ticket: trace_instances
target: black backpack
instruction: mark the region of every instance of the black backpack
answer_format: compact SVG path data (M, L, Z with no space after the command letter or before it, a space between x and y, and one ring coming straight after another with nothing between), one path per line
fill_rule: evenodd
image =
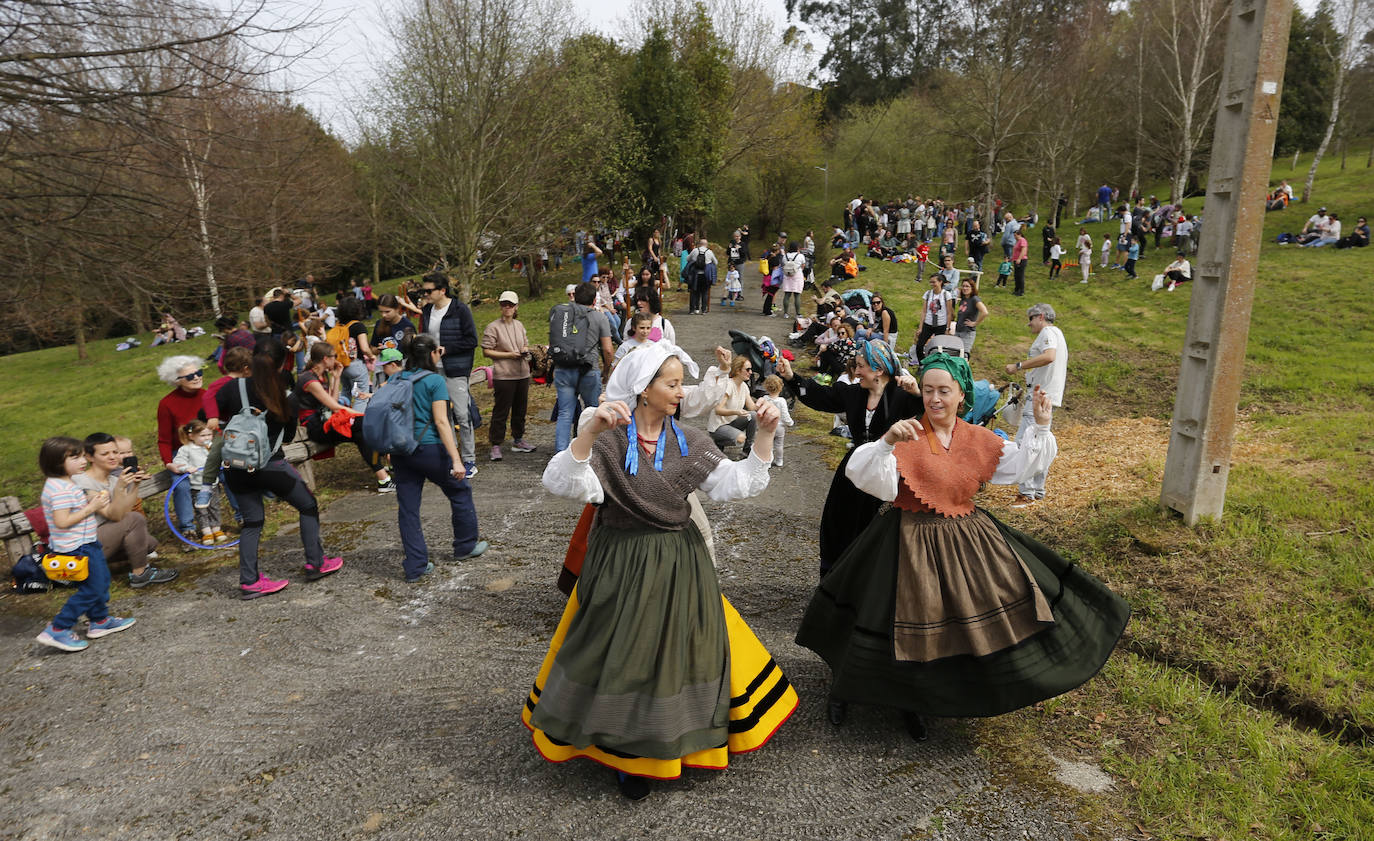
M588 307L572 302L555 306L550 312L549 332L550 336L549 352L555 366L565 368L582 366L594 346L595 338L592 334Z
M693 259L693 265L698 277L704 277L707 272L707 265L706 250L702 248L698 250Z

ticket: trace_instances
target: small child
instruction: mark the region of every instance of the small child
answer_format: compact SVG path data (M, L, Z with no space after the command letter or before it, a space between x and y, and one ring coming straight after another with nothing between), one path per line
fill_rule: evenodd
M999 264L998 279L995 285L999 287L1006 286L1013 269L1013 265L1010 259L1005 259Z
M123 630L134 624L135 620L110 615L108 609L110 574L97 534L96 513L109 503L109 491L100 490L89 497L71 478L87 469L87 463L81 442L69 437L52 437L41 445L38 461L45 478L41 501L50 534L48 543L51 553L86 556L89 571L87 578L79 583L77 591L69 597L54 619L36 638L39 643L70 652L82 651L90 645L73 628L83 613L89 618L88 638L95 639Z
M1136 262L1139 258L1141 246L1139 240L1134 237L1130 237L1127 253L1127 257L1124 268L1127 275L1133 279L1137 278L1135 267Z
M778 409L780 418L774 436L772 465L781 468L784 464L783 452L785 432L785 427L794 425L794 421L789 412L786 400L780 396L783 386L782 380L777 375L771 375L765 378L762 385L768 396L764 398L770 402Z
M737 265L731 264L726 274L726 279L725 286L726 296L722 300L722 305L727 305L734 307L738 303L742 301L742 285L740 273Z
M1104 269L1108 268L1112 241L1110 236L1104 235L1100 249L1100 266Z
M200 530L203 545L228 542L229 538L221 529L219 505L215 492L216 476L213 470L206 476L209 448L213 441L213 433L202 420L192 420L179 429L178 434L182 445L175 454L170 466L172 472L189 475L188 481L193 495L196 527Z
M923 278L924 267L929 258L930 249L928 244L921 242L915 248L918 270L916 279L916 283L918 287L922 284Z
M636 313L631 322L631 333L621 344L614 355L613 362L617 362L631 351L649 344L653 341L651 337L654 318L653 313Z
M1050 255L1050 266L1049 279L1054 279L1059 276L1062 268L1062 259L1064 251L1059 237L1055 237L1051 240Z

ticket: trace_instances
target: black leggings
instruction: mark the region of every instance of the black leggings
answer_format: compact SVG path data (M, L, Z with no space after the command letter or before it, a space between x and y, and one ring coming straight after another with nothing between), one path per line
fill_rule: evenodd
M252 472L234 469L224 470L225 485L236 497L244 519L240 535L239 552L240 584L252 584L259 580L258 548L265 515L263 496L268 491L298 510L300 534L307 564L318 568L323 558L319 516L316 499L294 467L283 459L274 459L261 469Z

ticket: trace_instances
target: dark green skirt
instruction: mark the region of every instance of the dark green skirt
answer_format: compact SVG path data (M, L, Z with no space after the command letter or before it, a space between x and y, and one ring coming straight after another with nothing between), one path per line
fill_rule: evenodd
M674 759L726 744L730 722L729 645L724 608L716 576L700 532L691 524L682 531L626 531L603 526L593 527L582 572L576 587L577 610L565 619L531 718L531 725L555 741L578 747L594 746L638 757Z
M1010 527L985 512L1029 570L1051 607L1056 624L1011 647L980 657L966 655L925 662L899 662L894 655L893 633L902 511L893 507L876 517L823 578L806 611L795 641L819 654L832 669L831 695L834 699L883 705L941 717L982 717L1002 714L1069 691L1093 677L1104 665L1129 620L1130 607L1094 577L1034 539Z

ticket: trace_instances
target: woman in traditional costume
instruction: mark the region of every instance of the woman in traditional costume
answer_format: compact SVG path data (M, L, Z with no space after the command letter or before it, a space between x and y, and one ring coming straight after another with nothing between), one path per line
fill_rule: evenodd
M798 696L766 650L722 594L703 539L691 520L687 495L698 488L719 502L754 496L766 488L777 413L770 405L758 413L759 437L748 459L727 461L704 431L678 425L672 417L683 397L683 367L670 346L659 343L636 350L621 361L607 384L607 401L597 408L568 448L552 458L542 479L550 492L599 505L581 572L521 716L542 756L555 762L584 756L617 770L621 792L634 800L649 794L649 779L676 779L684 767L725 769L730 755L760 748L796 708Z
M790 364L781 358L775 370L802 404L817 411L844 415L855 447L880 438L895 421L920 415L921 404L914 379L902 373L892 348L884 341L872 340L858 344L854 383L820 384L814 379L795 376ZM819 531L820 573L823 578L840 556L878 513L882 501L858 489L846 475L846 468L855 450L849 450L835 472L824 504Z
M854 450L845 470L859 490L891 504L853 543L819 585L804 616L796 641L818 653L832 667L829 718L834 725L843 723L850 700L901 709L912 738L923 739L927 730L920 716L975 717L999 715L1066 692L1086 682L1102 668L1129 620L1129 606L1098 580L1042 544L975 507L972 499L983 483L1014 484L1024 475L1047 466L1056 454L1049 397L1037 388L1033 397L1035 420L1024 441L1005 441L987 429L958 419L972 401L972 379L967 360L935 352L925 358L919 373L924 416L894 423L883 436Z

